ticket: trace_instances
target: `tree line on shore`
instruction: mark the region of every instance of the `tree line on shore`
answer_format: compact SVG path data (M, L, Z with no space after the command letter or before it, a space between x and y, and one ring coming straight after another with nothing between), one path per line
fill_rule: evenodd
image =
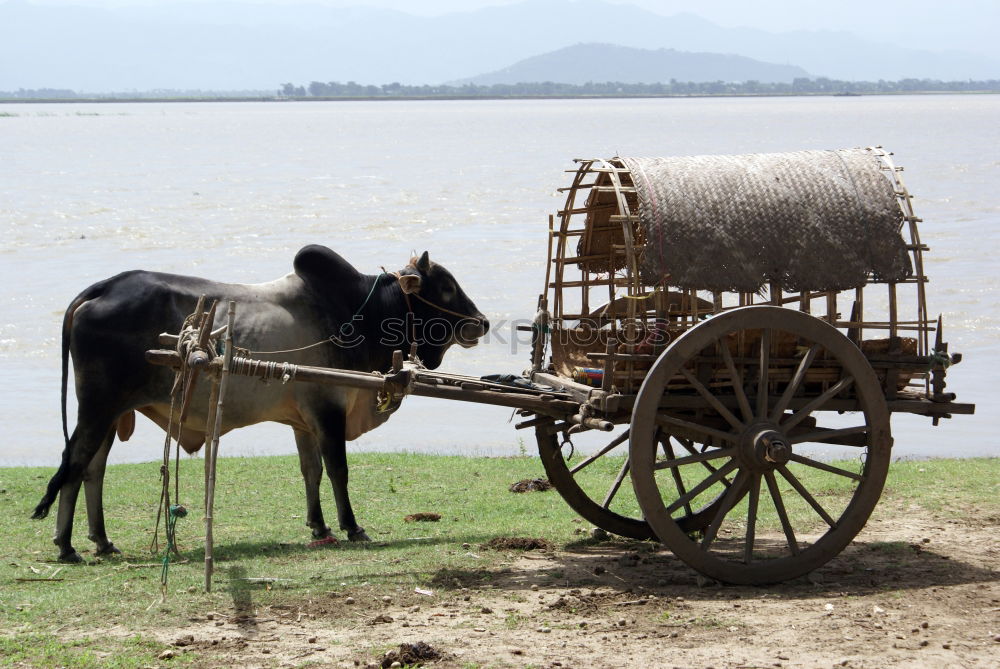
M159 89L142 92L82 93L66 89L19 89L15 91L0 91L0 100L146 99L255 98L307 99L324 98L405 98L600 97L645 96L832 95L862 95L924 93L1000 92L1000 79L948 81L910 78L893 81L851 81L820 78L797 78L790 82L683 82L675 80L659 83L590 82L581 85L552 82L482 85L468 84L454 85L405 85L397 82L380 85L365 85L350 80L346 83L313 81L308 86L286 83L273 93L266 91L184 91Z
M380 86L359 84L355 82L312 82L307 86L284 83L278 95L288 98L317 98L340 97L368 98L405 97L456 97L637 96L753 95L864 94L890 94L928 92L1000 92L1000 80L984 80L944 81L928 79L904 79L896 81L847 81L821 78L797 78L790 82L681 82L673 79L663 83L590 82L580 85L549 82L483 85L406 85L395 83Z

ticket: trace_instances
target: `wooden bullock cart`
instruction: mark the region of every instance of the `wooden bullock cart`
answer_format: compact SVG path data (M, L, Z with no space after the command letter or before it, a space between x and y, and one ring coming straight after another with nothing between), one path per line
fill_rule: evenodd
M891 414L901 412L929 416L933 422L975 409L944 390L946 369L961 359L943 342L941 319L928 315L922 244L911 200L890 154L878 148L730 156L577 160L563 209L550 218L545 286L532 327L532 363L517 385L428 371L398 355L388 374L370 374L236 358L228 359L227 373L378 389L384 399L410 394L514 407L524 418L518 428L533 428L547 476L574 511L607 532L640 539L659 539L683 561L709 577L732 583L767 583L793 578L814 570L842 551L864 526L881 494L891 457ZM177 365L182 354L150 351L151 361ZM222 370L219 358L206 366Z

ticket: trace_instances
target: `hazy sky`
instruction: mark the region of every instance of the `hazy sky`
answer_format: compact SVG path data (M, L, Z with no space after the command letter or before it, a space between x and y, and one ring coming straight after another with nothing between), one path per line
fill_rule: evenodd
M613 2L636 5L664 15L686 12L694 13L723 26L745 26L777 31L797 30L846 30L870 39L930 50L957 49L1000 56L1000 40L995 39L1000 23L1000 0L682 0L607 0ZM368 6L389 8L414 14L431 15L523 1L519 0L228 0L266 4L321 4L333 6ZM47 4L75 4L114 6L215 2L220 0L33 0Z

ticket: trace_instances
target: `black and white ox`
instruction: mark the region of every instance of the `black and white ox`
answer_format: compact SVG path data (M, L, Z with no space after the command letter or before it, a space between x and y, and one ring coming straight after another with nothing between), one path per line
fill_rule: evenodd
M294 272L269 283L244 285L219 283L199 278L142 271L129 271L90 286L72 301L64 315L62 334L62 417L66 443L61 463L32 517L44 518L58 495L59 501L54 542L61 561L81 561L71 542L74 512L80 486L84 483L90 535L98 555L120 552L107 537L103 515L102 492L106 461L116 433L124 441L131 435L136 410L163 428L167 427L174 370L145 362L145 350L158 348L158 333L177 332L200 298L237 301L234 340L239 347L257 351L303 350L269 358L293 363L366 371L390 369L393 350L409 351L411 339L418 343L417 355L428 368L437 368L452 343L471 348L490 326L447 269L430 261L426 252L397 273L363 275L333 250L313 244L300 250L294 258ZM373 391L305 383L269 383L233 376L227 391L223 431L270 420L292 426L306 488L307 523L316 539L331 536L319 502L324 463L333 486L340 528L354 541L369 539L356 521L348 496L348 472L345 443L382 424L389 415L377 413ZM205 442L208 385L205 381L197 386L179 441L188 453L196 452ZM66 415L68 354L72 356L78 402L77 425L69 436ZM224 323L226 308L219 308L214 328ZM308 347L335 335L335 342Z

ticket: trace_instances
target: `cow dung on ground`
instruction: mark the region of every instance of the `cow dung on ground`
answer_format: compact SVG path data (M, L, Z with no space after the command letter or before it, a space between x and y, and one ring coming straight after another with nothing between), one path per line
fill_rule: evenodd
M415 643L402 643L397 650L388 651L381 663L382 669L388 669L393 663L398 662L403 666L417 666L421 663L440 659L442 655L439 651L423 641L419 641Z
M512 484L509 488L511 492L519 493L535 491L545 491L550 489L554 486L546 479L540 478L535 478L531 479L524 479Z
M430 512L419 512L405 516L404 521L407 522L438 522L442 518L441 514Z
M519 537L496 537L481 546L485 548L496 550L548 550L550 546L549 542L543 538Z

